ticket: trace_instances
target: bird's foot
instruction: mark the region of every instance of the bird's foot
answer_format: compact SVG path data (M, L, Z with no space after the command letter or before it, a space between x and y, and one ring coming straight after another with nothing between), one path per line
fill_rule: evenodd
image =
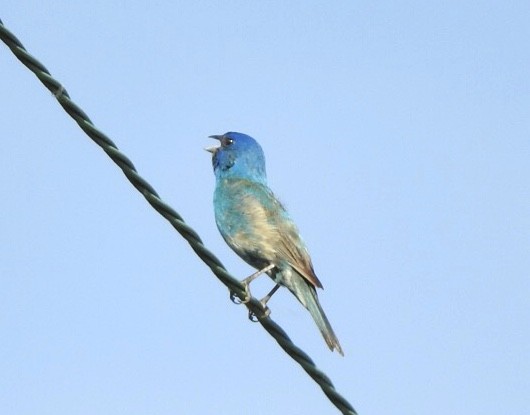
M245 296L242 300L234 291L230 292L230 297L231 301L235 304L244 304L248 303L251 297L250 287L249 283L246 278L245 280L241 281L241 283L244 288Z
M263 314L259 317L253 312L249 310L249 319L254 322L258 322L259 320L260 319L265 318L269 316L271 312L268 306L267 307L267 303L275 292L280 288L280 284L276 284L274 288L264 297L259 301L264 309L264 310Z
M262 301L260 301L264 309L264 310L259 317L254 311L249 310L248 316L249 320L253 322L257 322L261 319L263 319L267 317L271 314L271 312L268 306Z
M266 273L276 266L273 264L269 264L268 266L254 273L248 277L241 281L243 287L245 292L245 296L242 300L235 292L230 292L230 298L233 303L238 304L247 304L251 297L250 286L251 282L262 274ZM269 299L272 294L270 292L268 296ZM274 289L272 293L275 291Z

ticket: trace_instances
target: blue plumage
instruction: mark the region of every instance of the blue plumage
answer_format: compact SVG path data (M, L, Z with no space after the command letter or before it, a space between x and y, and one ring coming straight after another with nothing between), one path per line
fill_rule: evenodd
M220 140L221 146L207 149L213 153L212 161L216 180L216 186L214 194L214 207L216 224L225 241L242 259L258 270L274 265L267 273L275 282L289 289L311 314L331 350L336 350L343 355L341 347L326 316L319 303L316 290L323 287L315 274L308 251L299 235L298 229L283 206L276 198L267 185L264 153L260 145L251 137L241 133L229 132L225 134L211 137Z

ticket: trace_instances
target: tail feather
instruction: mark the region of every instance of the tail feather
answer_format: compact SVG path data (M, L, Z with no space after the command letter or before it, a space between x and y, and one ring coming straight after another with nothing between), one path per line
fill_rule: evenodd
M320 304L315 288L306 282L300 275L299 278L293 278L293 287L289 287L292 292L310 313L326 342L331 351L335 350L343 356L344 354L338 339L332 328L328 319Z
M307 308L314 320L325 340L331 351L335 350L343 356L344 354L338 339L332 328L330 323L320 304L317 296L316 291L313 287L310 287L312 299L307 302Z

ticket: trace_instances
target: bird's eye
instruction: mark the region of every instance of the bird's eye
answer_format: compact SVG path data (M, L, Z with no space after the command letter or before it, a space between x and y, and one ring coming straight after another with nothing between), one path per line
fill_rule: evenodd
M227 147L233 144L234 140L230 138L226 138L226 137L222 139L221 143L223 147Z

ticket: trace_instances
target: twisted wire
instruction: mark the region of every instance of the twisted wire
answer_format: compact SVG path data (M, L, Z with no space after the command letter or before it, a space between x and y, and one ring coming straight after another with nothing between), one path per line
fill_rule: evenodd
M10 49L13 53L44 85L55 97L63 108L76 122L79 126L119 167L133 186L140 192L151 206L170 223L189 244L202 261L207 265L218 279L233 293L242 301L246 299L247 294L241 283L229 274L218 258L205 247L201 239L195 231L185 223L182 217L172 208L163 201L153 187L139 175L134 165L117 147L113 141L95 127L85 112L72 101L68 93L58 80L53 78L47 68L34 57L28 53L17 37L8 30L0 19L0 38ZM343 414L352 415L357 414L349 402L336 391L331 381L323 372L318 369L312 359L292 342L286 332L267 315L265 307L253 296L246 303L249 312L258 317L258 321L267 332L274 338L282 349L303 368L310 377L318 384L329 399Z

